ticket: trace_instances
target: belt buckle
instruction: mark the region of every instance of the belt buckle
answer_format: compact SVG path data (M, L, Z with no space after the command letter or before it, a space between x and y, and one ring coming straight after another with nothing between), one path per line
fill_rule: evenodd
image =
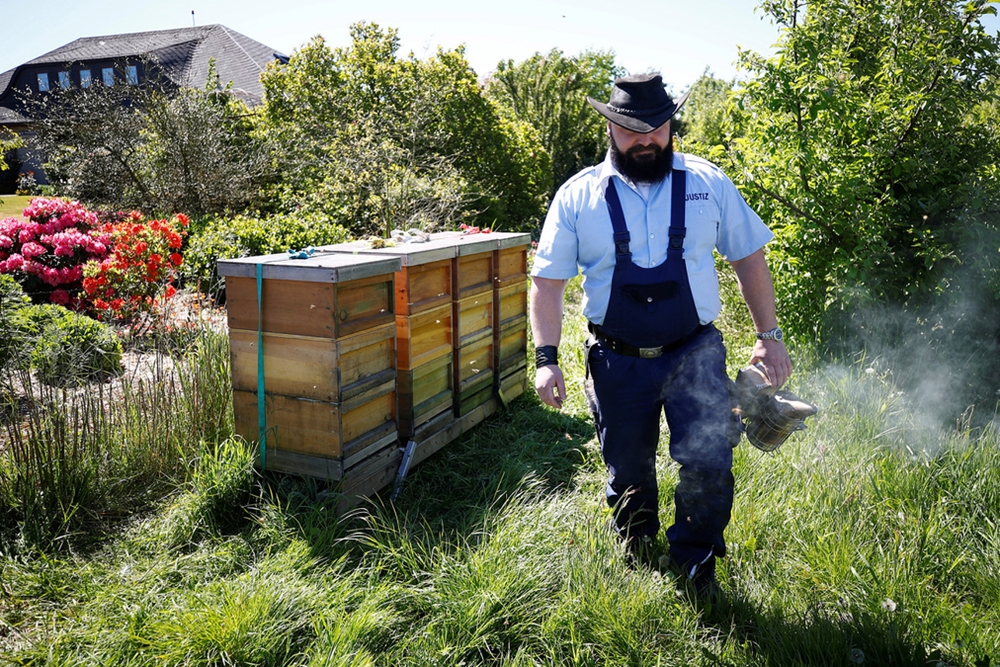
M655 358L662 356L663 352L663 348L661 345L660 347L646 348L639 348L639 354L640 358L650 359Z

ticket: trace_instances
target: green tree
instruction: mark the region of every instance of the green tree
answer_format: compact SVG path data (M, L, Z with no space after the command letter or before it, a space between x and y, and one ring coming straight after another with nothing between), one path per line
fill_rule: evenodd
M587 96L604 101L608 99L614 80L624 74L624 69L615 64L613 52L586 51L575 57L567 57L557 48L545 54L538 53L519 63L509 60L500 62L486 84L487 96L510 109L515 117L531 124L538 132L542 145L552 159L553 185L549 192L550 199L556 188L581 169L601 161L607 149L606 121L590 107L586 100Z
M978 109L996 98L996 79L1000 69L997 38L986 33L978 19L993 10L985 1L917 0L823 0L806 4L803 0L766 0L761 7L783 28L776 55L767 59L748 52L741 54L742 65L753 76L737 90L734 135L727 154L730 170L748 198L776 231L779 242L772 254L784 318L795 333L829 339L857 308L873 304L917 305L937 288L943 271L955 261L965 208L1000 149L996 127L973 122Z
M782 318L793 339L810 342L837 357L861 351L888 359L901 382L921 391L929 386L928 369L935 369L933 405L950 419L971 405L981 405L980 415L991 414L996 407L995 378L1000 372L1000 316L997 217L1000 205L996 158L1000 151L997 111L997 78L1000 73L1000 42L985 31L979 19L996 11L986 1L919 0L766 0L761 7L783 28L776 53L771 59L744 52L740 60L751 76L734 94L732 130L721 158L749 201L777 233L770 254Z
M287 65L271 65L262 77L266 95L259 131L278 140L281 146L274 162L282 177L275 186L275 199L283 209L322 212L357 233L385 235L394 227L454 227L475 215L479 225L518 229L537 224L544 212L544 194L547 190L547 155L535 149L531 128L505 117L500 108L485 97L461 50L441 51L427 60L398 56L399 43L396 31L363 22L352 27L352 45L333 50L318 36L292 54Z
M6 128L0 128L0 171L6 171L9 167L6 158L6 153L23 146L23 142L19 136Z
M183 89L178 91L152 78L141 86L93 86L83 89L54 90L43 96L25 97L36 134L34 140L47 159L46 170L58 193L96 206L137 209L165 214L181 211L194 215L243 209L254 204L268 165L265 145L252 138L247 107L224 91ZM144 69L155 73L155 65L150 64Z
M714 161L722 159L728 143L729 126L728 109L730 95L735 82L718 79L707 69L691 87L688 98L677 118L679 127L676 131L678 143L684 152L693 153Z

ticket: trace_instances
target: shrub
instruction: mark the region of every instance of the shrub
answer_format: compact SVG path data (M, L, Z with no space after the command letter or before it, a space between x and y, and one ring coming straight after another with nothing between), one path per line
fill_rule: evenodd
M19 308L30 304L30 299L26 294L21 286L13 277L4 274L0 274L0 318L9 313Z
M93 232L99 224L97 215L78 203L56 199L34 198L24 210L27 221L15 218L0 220L0 274L11 274L36 301L47 301L72 307L77 304L83 278L83 265L92 259L102 260L108 253L107 238Z
M209 221L202 230L191 237L185 255L185 262L181 272L186 281L200 283L201 290L213 294L219 291L220 283L216 270L217 260L285 252L290 249L299 249L310 246L318 246L342 242L349 238L348 230L323 216L305 216L296 214L261 218L242 216L231 218L219 218Z
M131 321L143 314L149 314L161 298L170 298L176 291L172 284L183 261L180 251L187 232L188 218L180 213L170 220L146 220L141 213L133 211L123 220L102 225L99 232L107 237L111 250L109 256L99 260L92 260L84 266L83 288L86 295L86 303L95 310L99 319Z
M21 287L11 276L0 274L0 367L6 368L18 358L17 352L19 348L19 344L12 321L13 313L23 307L30 305L30 300Z
M55 386L72 386L85 381L102 380L122 372L122 346L113 330L106 325L55 304L25 306L13 314L15 335L30 352L27 356L40 381Z

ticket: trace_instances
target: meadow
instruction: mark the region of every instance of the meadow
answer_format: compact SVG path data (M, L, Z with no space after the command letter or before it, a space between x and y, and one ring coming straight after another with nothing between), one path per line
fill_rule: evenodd
M20 217L24 208L27 206L31 196L5 195L0 197L0 219L11 217Z
M603 502L604 470L581 392L583 326L572 316L562 347L571 396L561 413L543 407L531 391L411 472L394 502L377 495L344 517L337 514L338 495L320 482L254 470L252 447L231 435L227 337L206 327L173 365L125 383L113 401L109 390L70 409L50 393L38 405L61 406L29 413L21 436L8 423L0 463L5 482L18 478L11 465L33 461L59 501L39 499L28 509L7 497L7 511L33 511L25 523L5 522L0 572L0 664L25 665L986 665L1000 657L1000 437L996 430L930 425L876 358L816 369L797 377L792 388L819 405L822 412L773 455L742 444L736 450L737 499L727 537L732 552L719 567L723 599L704 603L681 593L668 573L626 566L621 547L608 531L610 511ZM669 520L676 465L660 454L662 513ZM742 352L735 334L730 363L740 365Z

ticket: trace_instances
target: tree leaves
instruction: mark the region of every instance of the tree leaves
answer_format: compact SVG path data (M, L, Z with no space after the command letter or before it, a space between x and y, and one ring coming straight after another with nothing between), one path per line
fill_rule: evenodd
M831 302L848 311L867 302L912 303L915 295L928 294L946 264L954 261L954 242L963 223L962 212L976 190L977 175L994 164L1000 145L996 133L971 117L996 97L995 84L998 73L998 44L977 21L989 9L984 2L823 0L815 2L764 2L762 8L784 29L775 56L767 60L750 53L741 54L742 65L752 76L736 90L728 166L749 200L775 229L788 228L772 255L800 257L796 263L777 260L793 274L809 274L810 282L782 272L776 276L785 322L792 331L820 336L831 322Z

